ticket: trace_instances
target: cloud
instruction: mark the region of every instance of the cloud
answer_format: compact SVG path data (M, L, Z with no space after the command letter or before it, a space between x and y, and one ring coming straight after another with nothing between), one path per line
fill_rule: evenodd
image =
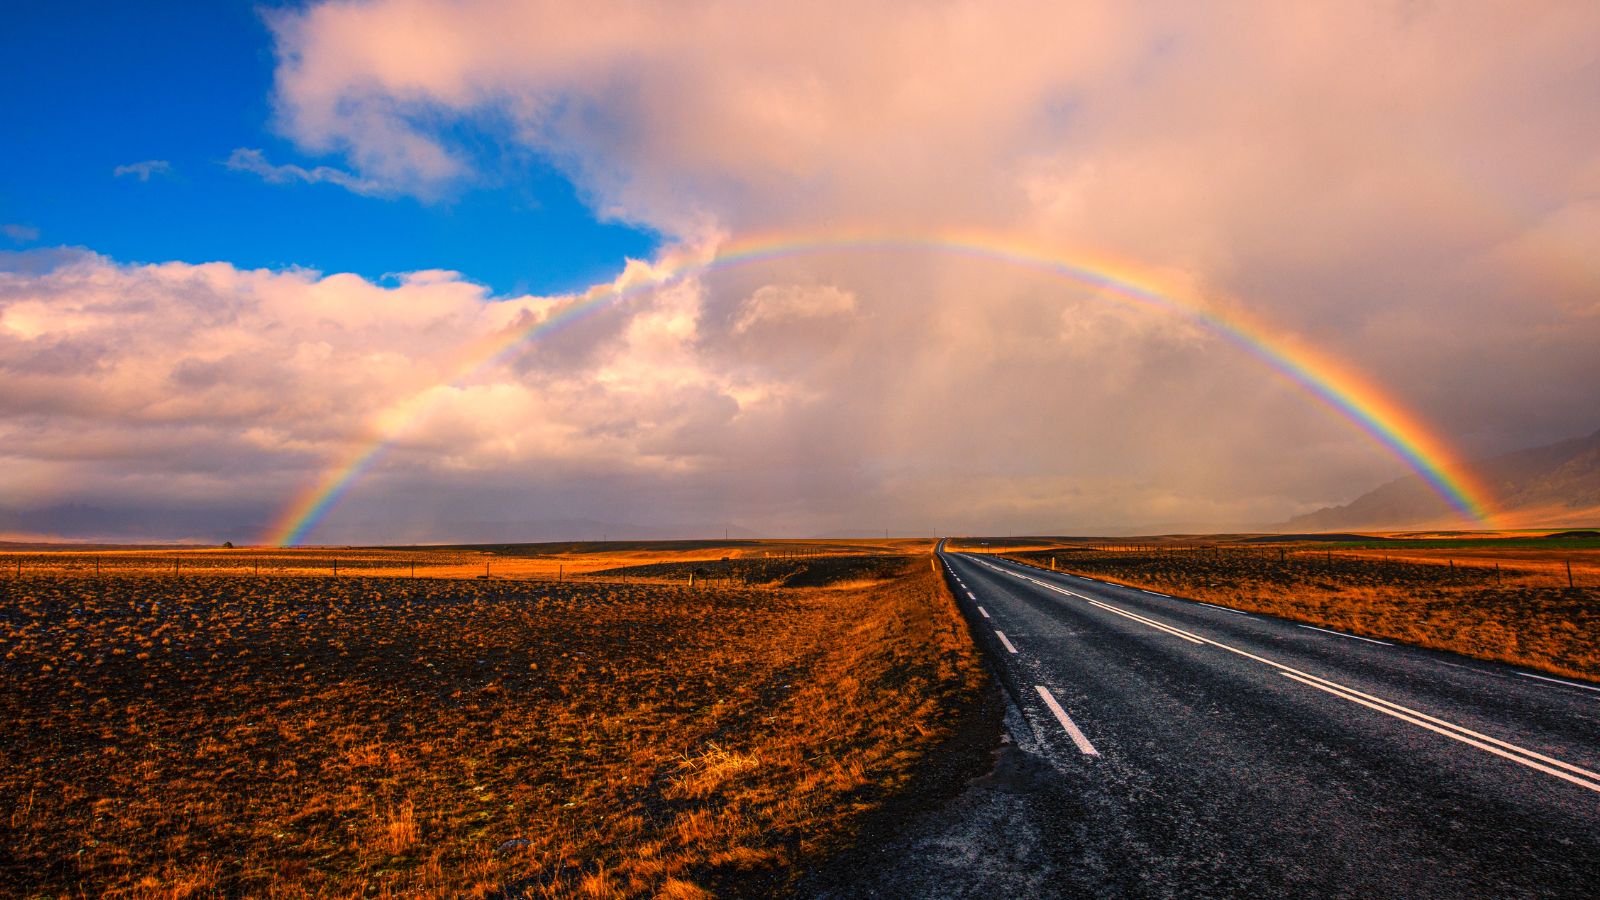
M856 309L855 296L832 286L765 285L753 293L741 306L733 327L734 332L741 333L765 326L780 326L808 320L829 319L852 314Z
M276 165L269 162L260 149L236 148L224 164L231 170L252 173L273 184L306 183L326 183L335 185L359 194L377 194L383 191L382 186L375 181L364 179L345 171L326 166L319 166L309 169L293 164Z
M153 175L169 176L175 171L169 161L163 160L146 160L115 167L113 171L114 177L133 176L142 182L148 182Z
M41 234L36 227L22 224L9 223L0 225L0 232L13 241L19 243L27 243L37 240Z
M451 539L449 522L609 521L648 524L731 521L765 533L1050 531L1258 524L1350 497L1401 472L1398 462L1235 341L1184 318L1121 301L1099 278L1147 280L1213 313L1250 315L1363 371L1468 451L1488 453L1593 431L1600 276L1587 249L1600 240L1600 105L1592 103L1592 48L1600 37L1600 6L1234 3L1225 14L1180 3L604 3L378 0L315 4L274 14L277 126L305 152L338 155L349 169L273 165L258 150L237 149L228 164L275 182L331 182L359 192L432 195L535 154L564 169L599 214L654 226L673 243L658 259L632 262L617 284L643 285L729 245L777 248L565 318L559 315L616 286L568 296L493 298L466 275L419 273L385 286L348 275L181 265L129 266L101 258L13 259L0 296L1 424L12 480L0 506L229 497L270 514L376 429L396 444L330 519L324 539L380 540L393 533ZM1091 271L1088 279L915 244L871 252L844 239L801 253L799 235L990 235ZM451 381L451 360L503 329L548 321L549 334L463 380Z
M283 132L312 150L344 153L361 174L398 190L429 191L474 174L481 142L535 152L563 167L603 212L690 240L710 234L994 232L1066 253L1177 271L1203 295L1225 297L1371 371L1474 450L1497 450L1531 438L1527 406L1508 390L1462 398L1452 386L1500 371L1527 386L1515 321L1528 314L1551 325L1593 308L1600 275L1582 249L1600 238L1592 211L1600 178L1600 107L1591 102L1591 48L1600 36L1600 6L1551 2L1530 11L1411 3L1237 3L1223 16L1182 3L916 3L760 5L736 2L579 4L551 2L387 0L320 4L276 15L276 102ZM1537 412L1537 438L1587 430L1592 411L1553 403ZM1448 348L1425 374L1412 363L1411 317L1428 320L1435 345ZM815 259L789 280L825 284L858 263L835 256ZM900 290L870 300L935 315L924 292ZM986 288L953 301L970 315L1005 301ZM1589 371L1581 359L1561 357L1563 372Z
M422 493L464 480L503 486L499 511L512 516L537 488L586 478L606 481L700 472L741 405L731 394L767 394L764 386L714 372L695 354L701 294L698 284L683 281L639 294L566 330L561 337L571 355L542 360L538 347L458 379L462 351L509 328L536 324L584 301L582 296L496 298L454 273L430 271L384 286L351 275L240 269L224 264L123 265L90 254L0 272L0 370L9 387L0 401L0 433L8 470L18 475L0 491L0 509L56 508L64 503L107 508L213 506L221 497L234 521L251 505L265 522L331 460L381 433L396 439L378 479L394 476ZM458 509L467 518L489 512L470 505Z
M913 315L897 307L906 267L857 266L829 285L798 285L763 264L674 279L672 267L637 261L617 280L574 295L500 297L452 272L420 271L385 286L349 274L239 269L224 263L125 265L95 255L37 253L0 275L0 438L10 479L0 500L19 522L69 521L50 512L65 507L152 511L149 523L184 523L183 537L242 522L268 523L337 461L381 438L391 445L318 535L324 541L449 540L460 523L498 522L505 540L571 520L630 523L653 534L672 533L673 523L738 522L765 533L809 534L862 530L868 520L902 531L1099 530L1163 523L1267 521L1340 489L1387 475L1389 462L1222 339L1149 312L1107 305L1094 285L1073 288L1038 272L996 273L984 262L921 258L937 275L912 286L924 303ZM538 338L477 368L461 369L502 333L550 322ZM1003 297L974 312L956 302L977 293ZM1594 327L1567 337L1575 346L1600 337Z

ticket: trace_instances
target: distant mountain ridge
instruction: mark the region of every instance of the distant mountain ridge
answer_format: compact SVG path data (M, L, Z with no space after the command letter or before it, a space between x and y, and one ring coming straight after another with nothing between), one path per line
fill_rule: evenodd
M1501 517L1506 527L1559 527L1565 525L1591 525L1600 521L1600 430L1590 435L1505 454L1476 462L1474 466L1497 498ZM1294 517L1283 527L1292 531L1327 531L1346 529L1390 529L1428 527L1459 523L1460 517L1418 475L1393 480L1342 506L1330 507Z

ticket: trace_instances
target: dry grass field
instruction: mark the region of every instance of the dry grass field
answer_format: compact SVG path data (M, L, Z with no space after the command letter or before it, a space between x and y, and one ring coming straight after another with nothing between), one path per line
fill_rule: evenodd
M1562 675L1600 679L1600 549L1581 539L1564 546L1520 546L1525 541L1463 540L1265 544L1148 544L1131 542L1010 551L1004 555L1037 565L1102 579L1356 633L1522 665ZM1569 587L1565 564L1571 558L1574 587Z
M801 559L847 555L930 553L934 542L926 539L783 541L776 540L597 542L386 548L319 547L283 549L186 547L65 549L0 543L0 574L131 574L323 576L342 575L439 578L563 579L609 569L674 562L681 564L766 559Z
M0 570L0 894L25 897L373 896L684 897L783 893L798 872L840 846L916 772L987 678L928 555L884 555L856 545L845 556L793 558L789 570L739 574L724 548L692 563L714 575L689 589L673 569L570 580L513 580L492 571L506 559L491 555L491 578L399 577L405 551L339 551L351 564L336 578L315 573L311 550L264 554L262 575L241 569L249 554L216 552L212 568L184 553L175 577L159 565L82 567L82 559L25 558L22 577ZM440 550L429 572L483 563L481 550ZM624 564L642 566L650 555L629 554ZM615 553L593 569L618 567Z

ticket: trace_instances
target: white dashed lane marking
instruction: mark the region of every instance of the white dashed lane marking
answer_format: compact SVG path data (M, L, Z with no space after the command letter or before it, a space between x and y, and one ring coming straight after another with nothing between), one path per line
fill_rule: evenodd
M1050 710L1081 752L1085 755L1098 757L1100 755L1082 732L1072 720L1046 687L1038 685L1036 690Z

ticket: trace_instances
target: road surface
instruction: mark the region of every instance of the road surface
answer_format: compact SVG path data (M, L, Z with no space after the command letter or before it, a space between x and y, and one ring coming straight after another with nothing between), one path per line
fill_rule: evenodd
M1008 739L992 774L967 787L955 800L908 823L890 846L876 849L850 887L819 890L833 896L1179 896L1600 897L1600 688L1468 658L1380 642L1039 569L988 556L940 553L951 584L1010 700Z

